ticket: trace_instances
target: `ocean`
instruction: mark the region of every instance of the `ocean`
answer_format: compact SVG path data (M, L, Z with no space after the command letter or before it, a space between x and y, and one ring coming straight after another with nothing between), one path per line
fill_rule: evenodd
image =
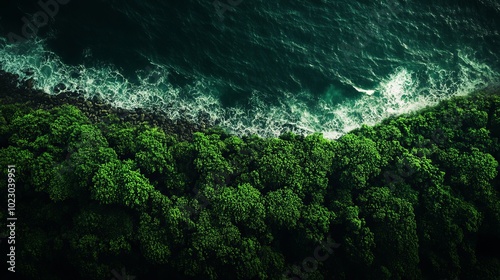
M176 0L170 1L148 0L42 0L38 1L3 1L0 5L0 69L17 74L23 80L31 79L35 87L53 95L66 91L77 92L88 99L97 96L116 107L128 108L152 108L164 112L169 118L195 121L206 117L211 123L238 135L256 134L265 137L273 137L289 131L305 135L320 131L326 138L335 139L363 124L373 125L390 116L411 112L449 98L500 84L500 2L493 0L458 1L454 0L423 1L409 0L368 1L322 0L301 1L225 0Z

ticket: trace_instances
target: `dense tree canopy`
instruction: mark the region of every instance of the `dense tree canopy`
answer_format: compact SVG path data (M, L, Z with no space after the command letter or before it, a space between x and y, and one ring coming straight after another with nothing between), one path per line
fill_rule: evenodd
M71 275L83 279L111 279L113 270L120 271L122 267L140 279L500 279L500 254L487 251L500 244L500 181L498 176L500 155L500 99L499 95L478 93L467 97L454 98L416 113L390 118L373 127L364 125L336 140L326 140L319 133L304 137L289 133L277 138L264 139L256 136L238 137L217 129L196 132L189 141L164 132L161 128L127 123L110 114L108 123L93 123L75 107L67 105L48 110L31 109L23 104L0 106L0 160L3 178L7 178L6 165L16 164L17 230L17 273L31 279L59 279ZM7 181L3 180L1 192L7 198ZM6 218L6 208L1 208L0 217Z

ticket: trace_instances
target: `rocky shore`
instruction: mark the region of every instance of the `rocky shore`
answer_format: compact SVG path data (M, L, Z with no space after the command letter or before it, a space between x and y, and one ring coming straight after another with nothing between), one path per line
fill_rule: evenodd
M32 80L20 81L17 75L0 70L0 102L4 104L23 103L34 109L49 109L66 104L71 104L78 108L94 123L108 123L113 119L117 119L134 124L148 124L162 129L169 134L177 134L180 139L187 140L191 138L193 132L206 130L210 126L208 120L201 115L197 123L183 119L175 120L170 119L163 113L155 108L149 109L145 109L139 108L130 110L126 109L113 107L98 98L87 100L77 93L63 91L57 95L50 95L40 90L34 89ZM113 114L116 118L112 118Z

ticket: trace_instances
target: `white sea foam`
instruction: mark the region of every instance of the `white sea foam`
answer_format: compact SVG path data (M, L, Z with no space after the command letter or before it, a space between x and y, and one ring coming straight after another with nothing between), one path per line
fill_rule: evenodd
M281 93L283 97L274 105L267 104L261 97L261 93L254 92L245 108L239 107L223 107L219 99L218 85L209 80L200 79L182 88L174 87L168 80L169 73L164 66L152 64L149 69L138 71L138 84L128 80L111 65L96 67L70 66L65 64L53 53L46 50L42 41L24 43L20 45L3 45L0 49L0 65L3 70L20 75L21 79L33 79L36 87L50 94L57 94L55 87L63 83L67 90L78 92L87 98L98 96L115 106L125 108L152 107L161 108L171 119L186 118L196 121L200 115L204 115L211 123L219 125L239 135L256 134L263 136L277 136L286 131L291 131L302 134L322 132L326 138L335 139L364 124L373 125L390 116L402 114L419 109L455 95L462 95L499 80L499 74L494 72L490 67L475 60L472 52L465 50L458 53L460 59L457 69L441 69L438 64L428 65L425 73L417 73L404 67L397 68L389 75L381 79L377 87L369 90L360 88L351 83L356 90L365 94L355 99L351 99L340 103L334 98L317 99L311 107L312 96L307 92L292 93L288 92Z
M371 95L376 91L374 90L368 90L364 89L354 86L352 87L359 92L369 94L367 95Z

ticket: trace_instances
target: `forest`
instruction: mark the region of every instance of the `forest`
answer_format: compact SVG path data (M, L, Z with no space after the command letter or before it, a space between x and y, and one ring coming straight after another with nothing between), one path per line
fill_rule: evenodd
M479 92L466 96L453 98L414 113L389 118L375 126L364 125L334 141L316 133L305 137L289 133L273 139L254 136L237 137L217 127L193 133L189 140L147 124L138 125L122 121L111 113L106 122L93 122L74 106L64 105L49 109L34 109L21 103L0 105L0 159L2 181L0 195L7 202L8 165L15 165L16 227L16 275L20 279L110 279L123 272L138 279L500 279L500 184L498 175L500 155L500 94ZM1 207L0 219L6 221L8 216L6 203ZM1 232L6 237L9 229L3 225ZM2 242L2 252L7 252L7 242Z

